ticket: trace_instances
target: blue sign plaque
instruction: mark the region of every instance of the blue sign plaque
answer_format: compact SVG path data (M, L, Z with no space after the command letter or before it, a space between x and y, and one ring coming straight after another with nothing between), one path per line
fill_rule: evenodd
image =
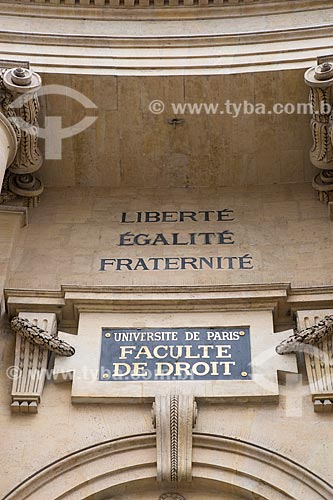
M99 377L99 381L134 381L171 380L251 380L251 367L250 327L214 327L150 328L140 329L102 328L102 338Z

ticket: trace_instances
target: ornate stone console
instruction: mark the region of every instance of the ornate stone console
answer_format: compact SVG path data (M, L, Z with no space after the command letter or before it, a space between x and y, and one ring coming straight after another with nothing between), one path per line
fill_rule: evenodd
M317 190L320 201L328 204L330 217L333 218L333 108L333 96L332 92L333 84L333 56L326 56L317 58L317 66L313 67L306 71L304 78L306 83L310 88L310 102L312 110L311 128L313 139L313 145L310 151L310 159L312 163L320 171L315 176L313 180L313 187Z
M298 329L287 339L282 342L276 349L278 354L285 354L298 352L302 352L304 356L307 375L315 412L327 412L333 410L333 309L329 310L305 310L297 311L297 321Z
M35 175L42 165L43 159L38 147L38 120L39 104L37 92L41 86L41 79L39 75L29 69L27 64L22 64L23 67L5 67L12 64L0 61L0 192L0 204L12 203L14 199L20 197L24 199L29 206L33 206L38 203L40 195L43 191L42 183Z
M43 390L50 359L50 351L62 356L71 356L75 353L75 349L65 342L58 338L56 314L52 313L32 313L24 312L12 320L11 324L13 332L16 336L15 359L11 375L13 379L12 394L12 411L16 413L37 413L38 408Z

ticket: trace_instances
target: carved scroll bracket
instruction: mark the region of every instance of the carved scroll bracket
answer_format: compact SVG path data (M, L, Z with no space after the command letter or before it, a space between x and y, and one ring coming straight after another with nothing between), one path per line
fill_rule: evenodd
M320 170L315 176L312 183L318 194L320 201L328 204L330 218L333 219L333 95L332 91L333 83L333 57L328 57L318 58L316 66L307 70L304 76L305 82L310 88L310 102L312 110L311 128L313 139L313 145L310 151L310 159L313 165Z
M192 478L192 430L195 425L197 417L197 405L192 395L168 395L156 397L153 407L153 423L156 428L157 450L157 478L159 481L172 482L190 481Z
M9 125L16 138L15 153L9 162L7 173L4 180L0 197L0 204L9 202L18 197L23 197L27 202L29 206L35 206L39 201L39 197L43 190L42 182L35 176L35 172L40 169L43 159L38 147L38 123L39 103L37 93L41 86L41 77L27 68L17 67L15 68L0 68L0 111Z
M32 313L24 312L12 320L11 325L13 332L16 336L15 358L12 376L13 380L12 389L12 402L11 407L13 412L28 413L37 413L38 405L40 402L44 386L50 356L49 353L52 352L62 356L72 356L75 352L74 348L67 343L57 338L57 328L56 315L53 313Z
M333 310L313 310L309 311L298 311L297 316L298 330L295 330L294 334L279 344L276 349L278 354L285 354L297 352L304 352L306 370L315 410L317 412L324 412L333 411Z

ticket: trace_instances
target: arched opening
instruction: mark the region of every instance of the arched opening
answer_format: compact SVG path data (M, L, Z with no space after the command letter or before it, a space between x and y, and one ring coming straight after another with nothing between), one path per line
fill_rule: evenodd
M177 498L176 493L188 500L204 498L208 500L217 498L224 500L241 500L245 499L268 500L326 500L333 496L333 487L324 480L302 466L279 454L253 444L231 438L195 433L193 440L193 483L172 485L156 483L156 441L155 434L151 433L108 441L92 446L71 454L48 465L25 480L5 496L3 500L22 500L26 499L43 500L50 497L50 491L54 500L96 500L155 499L166 493L174 493L167 498Z

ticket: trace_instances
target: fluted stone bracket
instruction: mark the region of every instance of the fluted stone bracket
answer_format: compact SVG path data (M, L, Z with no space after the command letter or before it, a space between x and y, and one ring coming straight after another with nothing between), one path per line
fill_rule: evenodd
M284 354L298 352L304 353L306 369L315 412L326 412L333 411L333 310L306 310L297 312L297 318L298 330L290 337L277 346L276 350L280 354Z
M157 481L174 483L184 481L191 481L192 477L192 430L195 425L197 416L197 406L193 396L189 395L168 395L164 396L157 396L153 405L152 416L153 414L153 423L156 429L157 451Z
M312 114L311 124L311 128L313 139L313 144L310 153L310 159L312 163L319 171L315 176L312 183L315 190L317 191L319 200L327 204L329 214L331 221L333 218L333 94L332 90L333 86L333 56L318 57L317 65L307 70L304 76L305 82L310 88L310 102Z
M15 147L15 152L4 167L7 171L0 179L0 204L11 203L16 199L23 199L28 206L34 206L38 204L40 195L43 191L43 186L40 180L36 177L36 173L42 165L43 159L38 147L38 125L39 103L37 92L41 86L41 78L37 73L33 72L27 67L0 67L0 114L6 122L6 126L14 137Z
M55 313L37 313L21 312L18 317L14 318L11 323L12 331L16 336L15 357L14 364L10 369L9 374L13 380L12 387L12 401L11 408L14 413L37 413L39 403L40 403L48 368L49 356L49 352L54 352L59 355L66 356L72 356L75 352L72 346L57 338L57 322Z
M48 351L39 346L32 344L24 337L16 333L15 359L14 363L12 391L12 403L11 408L13 412L37 413L38 406L41 400L48 363L49 355ZM44 329L51 335L56 336L56 314L28 313L23 312L19 314L19 318L28 319L31 323Z

